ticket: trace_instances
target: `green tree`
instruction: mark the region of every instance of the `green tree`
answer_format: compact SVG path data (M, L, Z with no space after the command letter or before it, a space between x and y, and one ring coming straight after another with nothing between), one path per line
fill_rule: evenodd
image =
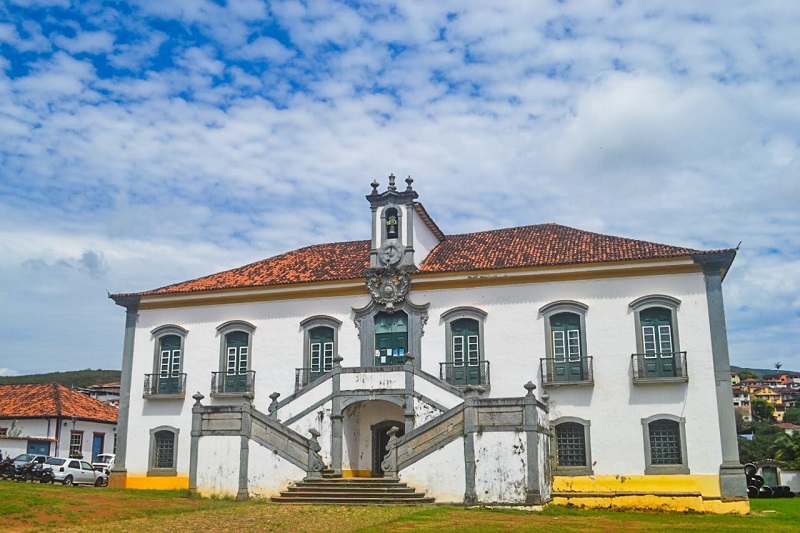
M754 372L744 369L746 370L739 371L738 373L740 380L751 379L758 379L758 377Z
M784 422L800 425L800 408L796 407L787 408L784 414L783 421Z
M754 398L751 404L752 417L754 421L761 422L775 422L774 413L775 409L773 405L766 401L758 398Z
M791 468L796 469L800 468L800 432L795 432L792 434L785 433L777 438L773 445L775 449L774 455L776 459L785 463Z

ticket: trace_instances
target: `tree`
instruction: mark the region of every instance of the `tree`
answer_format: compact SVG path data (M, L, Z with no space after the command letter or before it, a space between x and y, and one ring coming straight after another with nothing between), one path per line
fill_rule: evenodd
M754 421L761 422L768 422L772 423L775 422L774 415L775 409L773 405L761 399L757 398L752 401L751 406L752 417Z
M758 379L758 376L753 372L749 370L746 369L739 372L738 373L740 380L751 379Z
M784 414L783 421L784 422L800 425L800 408L796 407L787 408Z

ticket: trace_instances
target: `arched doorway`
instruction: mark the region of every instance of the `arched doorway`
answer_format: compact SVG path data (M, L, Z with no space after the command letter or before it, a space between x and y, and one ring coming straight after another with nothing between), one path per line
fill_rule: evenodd
M387 420L371 426L372 436L372 468L371 473L372 477L383 477L383 472L381 464L387 452L386 448L389 440L389 430L396 427L399 430L396 435L398 437L404 435L404 425L401 421Z

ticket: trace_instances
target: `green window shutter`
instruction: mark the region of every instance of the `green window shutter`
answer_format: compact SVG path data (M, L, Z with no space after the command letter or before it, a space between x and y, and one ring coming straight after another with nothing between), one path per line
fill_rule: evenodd
M642 310L639 316L642 330L642 346L644 353L644 360L643 364L646 376L655 378L660 377L671 377L675 375L676 369L674 354L674 345L672 331L672 313L669 309L657 307Z
M551 331L553 376L556 381L580 381L584 379L586 365L583 359L581 340L581 323L580 316L573 313L566 312L556 314L550 317L550 327Z

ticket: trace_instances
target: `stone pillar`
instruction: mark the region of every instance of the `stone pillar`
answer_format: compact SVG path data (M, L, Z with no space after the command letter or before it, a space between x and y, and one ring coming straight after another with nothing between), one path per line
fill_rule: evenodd
M249 444L252 432L252 421L251 412L254 395L251 391L244 394L245 402L241 408L240 450L239 463L239 470L238 491L236 497L236 501L243 501L249 498L248 482L249 472Z
M533 505L538 505L542 503L540 487L540 477L538 444L538 421L537 402L533 392L537 386L530 381L524 386L527 391L524 401L524 430L526 438L526 504Z
M332 405L330 417L331 421L331 467L334 476L340 477L342 474L343 450L343 417L341 407L341 402L340 379L342 369L341 364L343 358L340 356L335 356L333 363L332 376L331 380L333 389L332 394Z
M465 485L464 504L472 504L477 502L476 483L475 440L475 434L477 431L475 401L483 389L470 385L465 388L464 413L464 452L465 474Z
M405 357L404 372L405 370L404 411L404 433L407 433L414 429L415 425L414 396L414 362L415 358L411 353L407 353Z
M127 441L132 374L133 356L136 324L138 317L138 307L140 299L137 295L133 297L123 297L115 299L116 304L126 308L126 321L123 346L121 379L120 388L120 398L117 427L117 444L115 464L109 476L108 485L117 488L125 488L127 475L126 460Z
M738 447L730 372L730 367L722 288L721 270L733 260L733 254L724 258L700 256L694 259L703 265L708 311L716 391L717 409L720 432L722 457L723 461L720 467L720 488L722 500L739 500L747 498L746 482L743 469L739 462Z
M199 450L199 439L201 435L202 423L202 417L203 407L200 401L205 397L199 392L192 396L195 401L192 407L192 421L190 437L189 483L188 494L191 497L197 493L197 474Z

